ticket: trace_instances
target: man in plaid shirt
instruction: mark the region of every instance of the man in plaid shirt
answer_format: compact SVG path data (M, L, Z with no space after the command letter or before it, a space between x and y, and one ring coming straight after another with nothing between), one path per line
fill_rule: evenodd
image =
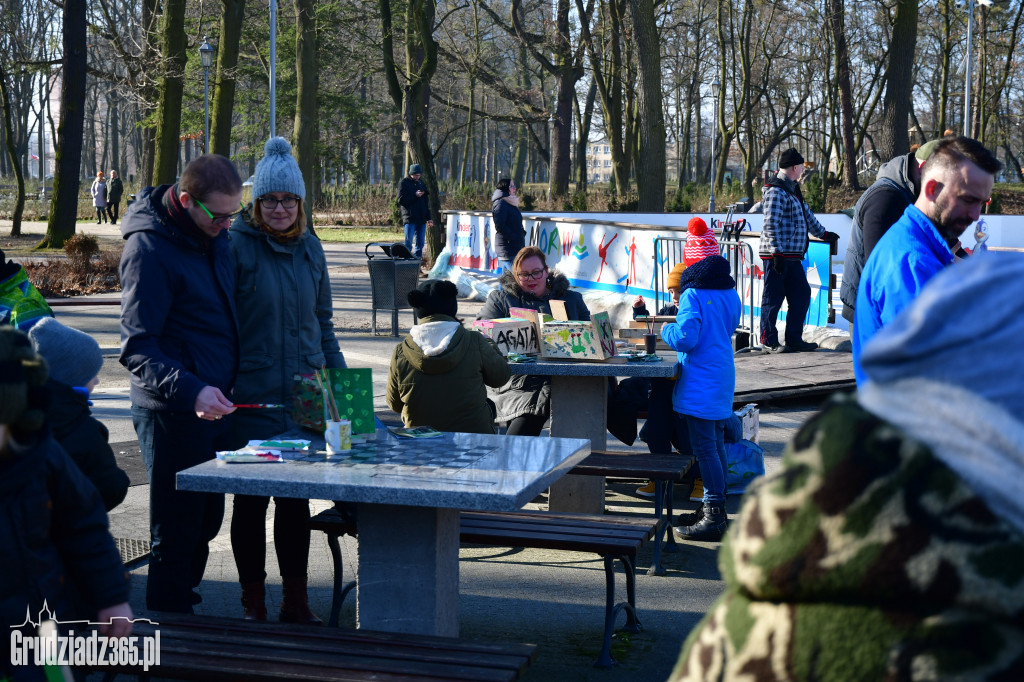
M759 253L763 261L764 276L761 309L761 340L763 353L799 352L815 350L818 344L802 341L803 324L810 304L811 292L802 263L808 247L808 233L832 243L838 241L838 235L827 231L818 221L803 199L798 180L804 172L804 159L794 147L783 152L780 158L780 169L777 176L766 181L763 194L764 222L759 245ZM776 321L784 300L788 302L785 337L785 345L780 345Z

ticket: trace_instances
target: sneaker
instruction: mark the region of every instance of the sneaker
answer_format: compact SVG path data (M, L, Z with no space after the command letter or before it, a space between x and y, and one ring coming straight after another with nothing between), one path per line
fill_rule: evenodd
M636 494L641 497L648 498L654 498L656 490L654 481L649 481L646 485L640 487L636 490Z
M787 344L787 348L792 352L804 352L813 351L818 348L818 344L813 342L807 342L800 340L802 341Z
M762 354L776 354L789 352L788 347L780 344L776 342L777 343L769 344L767 343L762 345Z

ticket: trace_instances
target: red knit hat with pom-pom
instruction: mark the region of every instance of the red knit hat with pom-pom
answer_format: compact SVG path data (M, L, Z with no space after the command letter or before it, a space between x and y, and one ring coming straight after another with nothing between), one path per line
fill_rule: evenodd
M713 231L708 228L704 220L696 216L688 221L688 234L683 253L683 262L689 266L711 255L719 255L719 247Z

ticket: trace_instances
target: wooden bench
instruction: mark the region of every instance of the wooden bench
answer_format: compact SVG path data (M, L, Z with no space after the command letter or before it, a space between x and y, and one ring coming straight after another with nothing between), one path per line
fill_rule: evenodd
M606 583L605 624L601 651L595 666L610 667L616 662L611 655L611 643L616 617L624 610L626 614L625 631L638 632L643 629L636 613L635 586L635 562L638 551L658 530L658 522L632 518L538 511L496 512L478 512L462 511L460 518L460 542L507 547L524 547L596 553L603 557ZM326 534L334 565L333 597L329 625L336 627L343 600L354 586L354 581L343 585L343 568L339 536L357 534L357 522L329 508L310 519L310 528ZM615 559L620 562L625 573L626 601L616 603L614 565Z
M610 477L648 479L655 483L654 507L657 526L652 564L648 571L648 575L665 575L665 570L661 564L662 538L667 534L664 550L668 552L679 552L671 526L673 511L673 484L684 480L692 468L695 459L692 455L670 454L655 454L639 452L594 451L571 470L570 474Z
M105 681L122 672L147 677L219 682L260 682L274 680L304 681L383 680L452 681L456 680L515 681L537 657L537 645L480 643L450 638L357 630L345 630L214 617L173 614L152 614L152 623L136 621L132 635L143 637L159 632L159 664L143 672L141 664L96 668L107 673Z

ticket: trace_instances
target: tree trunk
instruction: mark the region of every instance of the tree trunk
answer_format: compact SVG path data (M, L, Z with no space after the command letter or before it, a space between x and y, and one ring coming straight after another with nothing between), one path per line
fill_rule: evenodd
M246 0L221 0L221 13L213 100L211 112L211 124L209 151L230 158L230 149L234 99L236 84L235 71L238 62L239 44Z
M829 0L828 24L833 37L840 99L840 113L844 153L844 186L853 190L859 190L856 166L856 149L854 145L853 114L853 100L850 73L850 62L844 26L845 0Z
M74 234L77 217L80 182L79 166L81 160L85 115L87 28L87 0L65 0L62 29L63 38L62 83L60 99L60 120L55 148L55 169L52 196L46 235L37 248L61 248L66 240Z
M315 126L317 114L317 85L318 79L316 47L316 27L315 0L294 0L294 7L296 18L296 67L297 89L293 139L294 154L303 177L306 191L307 227L312 231L314 199L313 189L315 166Z
M660 56L661 50L653 0L630 0L639 67L639 141L636 174L638 194L638 211L662 212L665 208L666 163L665 155L666 130L662 102L661 64Z
M184 29L185 0L165 0L162 33L162 70L159 86L159 101L156 128L156 149L154 165L155 183L160 184L174 183L177 176L184 68L187 61L186 52L186 37Z
M878 149L882 159L890 159L909 151L908 119L912 91L913 65L917 34L918 0L897 0L888 60L885 75L886 86L878 144Z
M3 110L3 122L6 150L11 160L17 184L17 196L12 217L12 229L9 236L21 236L21 224L25 202L25 187L23 170L18 160L17 150L14 143L13 122L13 116L8 75L3 65L4 61L0 60L0 104Z

